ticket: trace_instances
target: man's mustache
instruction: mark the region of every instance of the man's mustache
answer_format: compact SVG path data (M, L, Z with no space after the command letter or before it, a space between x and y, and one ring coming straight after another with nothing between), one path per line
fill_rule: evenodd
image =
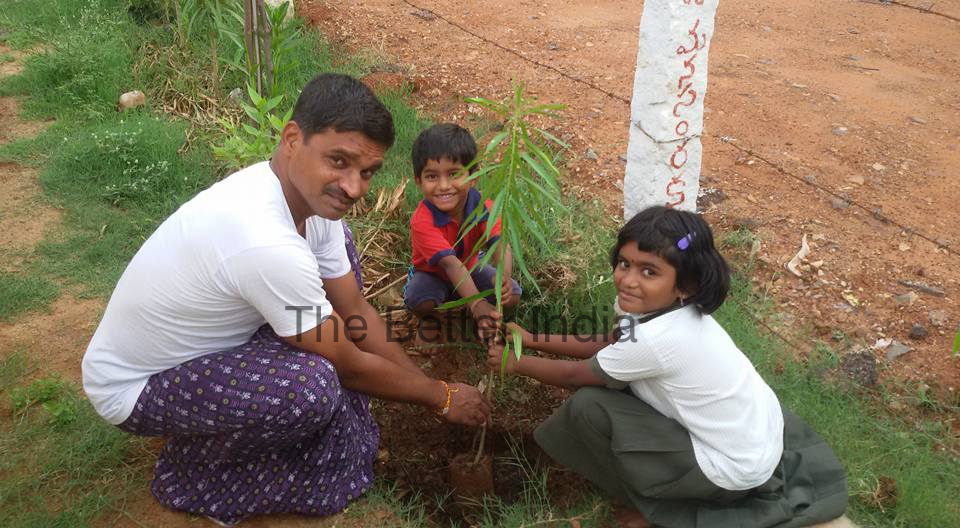
M339 199L352 205L358 200L353 198L348 195L341 189L335 185L329 185L326 189L327 193Z

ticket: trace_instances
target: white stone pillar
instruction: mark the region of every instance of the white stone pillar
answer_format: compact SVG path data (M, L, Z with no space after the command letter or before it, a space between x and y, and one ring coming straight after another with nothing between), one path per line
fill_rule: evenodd
M707 70L709 43L713 35L715 15L719 0L644 0L631 111L631 122L624 188L624 212L626 220L649 205L664 205L694 211L699 185L702 146L700 138L703 128L703 103L707 85Z

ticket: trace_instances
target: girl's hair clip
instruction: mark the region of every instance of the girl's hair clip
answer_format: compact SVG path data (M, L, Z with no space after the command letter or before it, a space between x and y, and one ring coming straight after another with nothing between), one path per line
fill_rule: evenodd
M691 232L682 238L677 241L676 245L679 250L683 251L689 248L691 243L693 239L696 235L696 232Z

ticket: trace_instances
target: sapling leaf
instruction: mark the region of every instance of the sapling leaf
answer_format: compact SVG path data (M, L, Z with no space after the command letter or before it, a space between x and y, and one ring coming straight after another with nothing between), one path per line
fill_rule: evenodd
M556 184L551 174L537 161L526 153L521 153L521 156L527 163L531 167L552 187L556 190L558 190Z
M510 340L506 340L504 346L501 359L501 367L500 371L501 377L504 377L506 373L506 367L508 356L510 349Z
M477 170L465 178L464 183L468 183L476 180L497 169L497 166L489 166Z
M447 302L434 309L438 311L446 311L466 304L472 301L485 298L495 291L493 289L488 289L471 296Z
M526 208L522 207L519 207L515 209L523 219L523 224L529 233L531 233L542 245L547 246L548 244L542 230L542 222L536 209L531 210L536 218L532 217Z
M502 254L504 250L504 245L498 245L497 251L501 252L501 256L498 260L498 264L496 268L496 274L493 288L495 293L497 311L502 315L502 307L503 303L502 296L502 287L504 266L503 265L503 258Z
M955 358L960 352L960 327L955 336L952 348L952 353Z
M533 106L527 109L527 113L542 115L552 117L558 117L554 112L565 109L567 105L556 103L549 103L545 104L541 104Z
M522 337L521 333L517 332L512 332L513 341L514 347L514 353L517 360L519 361L522 355ZM505 350L506 353L506 347Z
M542 193L542 196L551 202L557 207L562 208L562 204L557 197L550 193L545 189L538 183L527 177L521 176L521 180L522 179L528 184L532 186Z
M499 144L506 138L509 133L509 130L503 130L495 136L490 142L485 149L485 155L490 153L494 151Z
M511 245L513 249L512 253L513 257L516 261L516 267L520 270L521 274L527 278L530 282L536 286L536 281L530 272L526 264L519 238L518 229L511 229L509 233L511 240ZM515 218L511 219L511 224L518 223Z
M569 144L556 137L552 134L541 128L533 127L534 131L535 130L544 137L560 146L565 149L570 148Z

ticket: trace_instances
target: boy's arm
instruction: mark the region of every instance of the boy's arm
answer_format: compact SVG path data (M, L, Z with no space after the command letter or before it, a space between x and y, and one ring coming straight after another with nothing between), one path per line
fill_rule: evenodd
M446 255L439 260L439 264L453 284L461 298L476 296L479 292L466 266L454 255ZM491 331L495 330L499 315L494 306L484 299L477 299L467 304L483 335L490 335Z

